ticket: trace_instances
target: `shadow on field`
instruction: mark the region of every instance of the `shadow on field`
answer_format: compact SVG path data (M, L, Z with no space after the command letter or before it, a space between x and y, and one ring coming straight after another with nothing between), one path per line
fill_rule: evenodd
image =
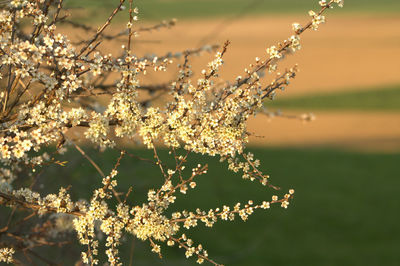
M275 206L266 211L256 211L246 223L238 219L233 222L218 222L212 230L201 225L186 234L197 244L201 244L208 250L210 257L223 264L232 265L397 265L400 260L398 237L400 235L397 192L400 185L398 165L399 154L366 154L325 149L250 149L261 161L264 172L270 174L272 183L281 187L282 191L276 194L285 193L291 188L296 189L295 197L287 210ZM206 158L193 154L188 160L194 165L209 163L209 173L198 178L196 189L188 191L187 195L180 194L170 211L186 209L193 211L198 207L205 210L226 205L231 206L238 202L246 203L250 199L256 203L265 200L269 200L274 192L259 185L243 179L238 175L228 171L225 163L219 163L218 158ZM66 167L50 169L46 174L55 178L53 184L44 184L45 188L53 187L54 192L62 185L73 184L71 192L74 200L81 198L90 199L89 193L94 188L101 185L101 179L89 163L81 160L72 150L68 155L69 161ZM117 190L126 192L132 184L134 189L129 199L129 204L141 204L145 198L148 189L157 187L163 181L158 169L150 163L126 157L121 164ZM183 250L162 246L164 260L151 253L148 243L126 237L121 253L124 264L128 264L133 242L133 265L196 265L195 259L185 259ZM91 149L90 154L106 173L111 170L118 154L114 152L99 153ZM152 159L151 153L146 150L131 150L132 153ZM174 165L166 151L161 151L161 157L166 164ZM73 261L64 265L72 265ZM190 162L186 169L190 169ZM64 253L63 260L67 259Z

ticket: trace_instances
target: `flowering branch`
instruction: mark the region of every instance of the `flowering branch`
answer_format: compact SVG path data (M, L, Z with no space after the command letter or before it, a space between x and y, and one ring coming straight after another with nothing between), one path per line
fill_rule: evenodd
M310 10L311 21L303 26L293 23L294 36L266 49L267 59L258 58L245 71L244 77L239 76L232 82L216 82L230 43L226 42L223 46L209 45L176 53L153 56L135 56L133 42L137 34L174 26L175 20L148 27L137 27L138 11L133 1L129 0L129 19L124 30L115 35L106 35L106 30L127 1L121 0L102 26L97 29L68 20L69 15L64 13L63 0L14 0L0 3L5 6L0 9L0 85L0 204L13 209L7 223L0 231L0 262L12 263L22 254L31 265L33 256L45 263L51 262L33 250L38 246L50 246L63 245L70 242L62 240L72 231L76 232L79 242L87 248L80 256L84 264L98 265L99 235L103 236L109 265L120 265L119 247L123 242L123 234L130 234L139 240L148 242L154 252L161 256L160 242L184 248L186 257L196 256L198 263L208 262L215 265L221 265L210 258L202 245L193 246L193 241L180 231L198 226L199 221L210 227L220 220L233 220L238 216L245 221L256 209L268 209L275 203L286 209L295 194L292 189L280 198L275 194L271 200L254 205L251 200L242 207L238 202L232 209L227 206L206 211L198 209L194 212L183 210L168 214L168 208L175 203L178 192L184 194L197 187L197 178L209 172L208 165L199 164L188 171L189 154L196 153L218 157L228 162L228 169L241 173L242 178L258 182L274 190L281 189L270 183L269 176L261 171L261 162L245 150L248 140L247 124L249 117L265 112L264 99L273 99L277 90L283 90L297 74L297 65L276 75L270 82L262 82L262 71L275 72L280 61L288 54L300 50L300 35L308 29L316 30L325 20L323 13L335 4L342 6L343 0L319 1L321 9L317 13ZM58 194L41 195L33 190L40 174L43 179L49 165L64 166L67 160L57 160L55 156L61 156L71 144L94 167L101 177L101 184L93 192L90 200L72 201L68 189L60 188ZM147 201L140 203L128 203L128 197L133 191L132 186L123 193L117 191L119 169L125 155L155 164L162 176L162 186L147 191ZM153 158L144 158L122 150L109 175L77 144L84 139L103 150L115 149L120 140L130 144L139 143L153 152ZM173 68L174 61L182 58L183 63L177 66L178 75L168 83L141 84L142 77L151 71L157 73ZM201 73L196 81L190 65L190 56L212 51L219 50ZM63 22L86 31L90 36L82 42L74 43L56 30ZM117 56L102 54L100 47L103 40L124 41L124 45L114 51ZM172 168L159 157L159 146L168 149L176 162ZM27 225L22 229L31 230L35 234L10 232L13 223ZM28 215L16 222L14 212L29 211ZM43 150L47 146L54 147L55 151L51 156ZM38 225L33 221L35 216L43 217L44 223Z

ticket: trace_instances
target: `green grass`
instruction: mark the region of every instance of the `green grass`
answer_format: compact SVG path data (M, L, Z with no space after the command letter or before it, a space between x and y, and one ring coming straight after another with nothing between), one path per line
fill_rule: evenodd
M318 0L258 0L249 0L247 1L239 0L146 0L133 1L140 9L140 18L154 20L168 19L174 17L180 19L185 18L214 17L229 16L233 15L276 14L300 12L305 12L309 10L318 8ZM345 8L339 12L382 12L399 13L400 7L400 2L396 0L375 1L371 0L354 0L345 2ZM96 21L110 13L110 9L116 6L119 1L115 0L66 0L65 3L67 7L85 7L89 10L84 16L87 20Z
M277 206L267 211L257 211L245 223L239 219L234 222L220 222L212 229L201 226L187 233L197 243L201 243L208 250L211 257L221 263L228 265L320 265L398 265L400 258L398 236L400 235L398 189L400 185L398 162L400 154L365 154L353 152L345 152L328 149L251 149L262 162L262 169L271 176L272 183L281 187L285 193L290 187L296 190L295 199L286 211ZM205 158L194 154L189 160L189 165L200 163L209 163L209 173L199 178L197 187L186 195L179 195L173 210L182 209L194 210L198 207L206 210L227 204L232 205L238 202L246 202L250 199L256 202L271 198L273 192L255 183L247 181L228 171L226 165L219 163L217 158ZM94 188L100 186L100 178L92 166L75 153L69 152L69 164L64 168L52 168L46 173L50 177L44 187L55 189L73 183L71 190L74 200L82 197L89 198L89 192ZM159 170L154 165L127 157L123 159L120 171L118 190L127 191L129 186L133 185L133 191L129 204L138 204L145 199L145 192L150 188L155 188L162 182ZM161 260L155 255L151 253L148 244L136 240L134 248L134 265L196 265L193 259L185 260L183 251L177 248L163 247L165 259ZM111 169L118 154L112 152L100 153L93 151L89 152L106 173ZM131 237L129 237L120 254L124 261L128 261ZM151 152L135 149L134 153L151 158ZM165 151L161 151L161 157L172 166L169 156Z
M400 111L400 85L396 86L378 89L374 89L351 91L347 91L331 93L311 95L288 98L281 97L278 95L274 101L266 101L265 105L270 108L295 109L320 110L349 110L372 111Z

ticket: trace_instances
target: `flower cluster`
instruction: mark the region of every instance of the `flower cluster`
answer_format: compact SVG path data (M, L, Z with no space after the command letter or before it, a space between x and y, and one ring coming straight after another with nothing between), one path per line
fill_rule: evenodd
M154 252L161 256L161 243L182 248L187 258L195 256L198 263L209 262L215 265L220 265L210 258L206 249L182 233L182 229L190 229L202 223L209 227L221 220L233 221L238 217L245 221L257 210L268 209L274 204L287 208L295 190L256 204L251 200L246 203L205 210L167 212L179 193L186 194L197 186L196 179L208 172L208 166L199 164L188 173L184 171L189 153L197 153L219 157L221 161L227 161L229 171L241 172L243 179L256 180L265 186L278 190L260 169L261 162L245 150L248 140L247 121L258 113L262 113L265 99L273 99L277 90L283 90L297 74L297 65L278 73L278 64L287 55L301 49L300 36L307 29L317 29L325 20L323 13L335 4L342 6L343 0L320 1L320 12L309 11L312 20L303 26L298 23L292 25L294 33L289 38L266 49L266 54L247 67L243 75L230 82L216 82L229 46L229 41L221 47L211 46L158 56L136 56L132 50L132 39L140 33L173 26L175 22L163 22L152 27L135 28L138 20L138 11L129 0L129 21L125 30L114 37L105 33L115 16L124 9L124 0L120 1L104 24L96 29L69 20L69 13L64 10L63 1L43 0L13 0L7 2L5 8L0 9L0 157L0 204L13 209L9 221L14 219L14 212L24 209L32 212L18 223L29 222L34 215L46 218L46 222L32 223L32 234L16 234L9 232L13 222L0 229L0 238L7 236L0 249L0 262L13 263L13 252L22 256L35 253L35 248L46 245L52 247L65 245L68 241L53 242L75 230L80 244L88 248L80 254L82 263L94 265L100 263L97 257L103 236L109 265L121 265L118 248L123 242L123 234L130 234L142 241L147 241ZM147 201L140 204L128 204L127 199L132 190L125 193L117 192L119 166L123 157L131 155L123 150L112 171L106 176L101 168L77 144L85 140L102 149L116 148L119 143L140 144L154 152L154 159L149 160L161 170L162 186L147 191ZM99 173L103 178L89 200L73 201L69 191L70 187L60 188L58 194L41 195L33 189L49 165L64 166L68 162L55 159L64 153L67 147L75 148ZM143 85L141 79L149 72L163 72L174 67L174 59L185 61L177 66L178 74L170 83ZM196 80L189 63L191 56L207 51L212 52L218 49L215 56ZM78 44L59 32L60 23L68 23L94 34ZM103 40L109 40L120 37L125 44L113 54L103 54L100 47ZM165 167L156 150L161 146L168 149L175 160L175 167ZM276 75L268 81L263 81L266 72Z
M0 248L0 262L11 263L13 263L13 257L12 257L15 252L16 251L12 248Z

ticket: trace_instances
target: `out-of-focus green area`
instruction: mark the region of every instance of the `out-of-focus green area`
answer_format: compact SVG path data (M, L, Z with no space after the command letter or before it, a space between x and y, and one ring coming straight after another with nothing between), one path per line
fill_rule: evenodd
M272 101L266 101L266 106L274 108L293 109L326 110L346 110L369 111L400 111L400 86L393 86L386 88L342 91L338 92L319 94L302 96L298 97L282 98L278 96L276 100Z
M400 185L398 163L400 154L366 154L325 149L298 149L272 148L270 149L250 149L262 163L261 170L271 175L270 182L281 187L281 191L275 192L262 186L258 183L253 183L228 170L226 163L220 163L218 158L208 158L197 155L189 156L186 176L190 174L191 166L200 163L209 165L208 174L198 177L196 189L188 191L187 195L179 194L176 203L172 205L170 211L186 209L194 211L198 207L205 210L225 205L232 206L238 202L246 203L250 199L256 203L270 199L275 193L281 195L291 188L296 190L295 197L287 211L275 205L269 210L256 211L245 223L238 218L233 222L218 222L211 230L200 223L198 227L188 232L182 229L196 244L201 243L208 251L211 258L226 265L354 265L398 265L400 258L398 238L400 234L397 192ZM47 193L56 192L59 187L72 184L71 192L74 200L81 198L90 199L90 191L101 186L101 178L94 168L74 152L66 154L69 161L65 168L56 167L49 169L44 187ZM126 156L119 169L117 191L127 191L132 184L133 191L128 200L129 205L139 204L145 200L147 189L159 187L163 180L158 166ZM196 265L194 258L187 260L182 249L162 246L164 259L160 260L155 254L151 253L148 244L135 239L133 251L133 265ZM93 150L87 151L106 173L111 170L118 156L117 152L111 151L100 153ZM121 253L122 260L128 265L132 238L128 236L122 246ZM175 165L171 156L165 151L160 151L160 156L171 168ZM152 159L151 150L131 150L132 153ZM64 252L63 261L68 260Z
M140 0L134 1L134 5L138 7L140 11L139 18L145 20L158 20L174 18L182 19L184 18L217 17L233 15L276 14L300 12L306 12L311 9L318 10L318 0L217 0ZM81 14L81 19L92 21L104 20L110 13L112 8L118 6L119 0L65 0L65 6L72 8L88 8L85 12ZM375 1L373 0L352 0L350 1L345 1L345 8L341 12L385 12L398 13L400 9L400 1L394 0ZM126 1L125 7L129 5L129 1Z

